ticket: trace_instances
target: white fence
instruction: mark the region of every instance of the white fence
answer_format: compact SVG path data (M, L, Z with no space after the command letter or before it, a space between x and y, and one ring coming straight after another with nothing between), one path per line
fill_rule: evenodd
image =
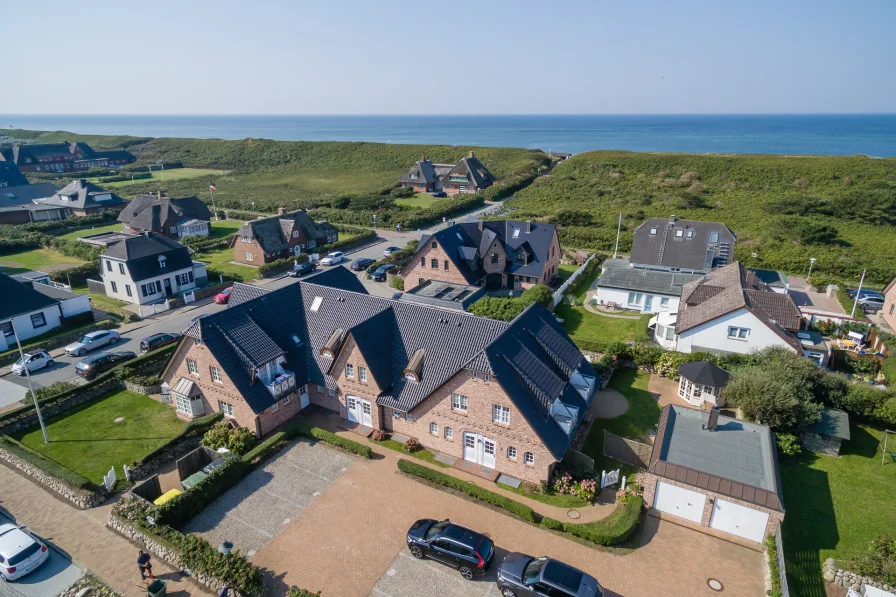
M194 291L190 291L183 294L183 299L185 304L188 304L194 302L196 300Z
M619 482L620 474L620 469L616 469L618 470L608 472L602 471L600 488L603 489L608 486L613 485Z
M139 314L141 318L149 317L158 313L167 311L171 308L169 303L166 301L161 303L150 305L143 307L139 307Z
M104 476L103 480L107 491L111 492L115 484L117 478L115 470L113 465L108 473Z
M781 593L782 597L789 597L789 592L784 557L784 550L780 523L776 529L775 538L776 548L780 579Z
M591 254L585 261L582 266L575 271L560 287L553 295L553 304L555 308L562 300L568 288L584 271L591 260L595 258L595 254Z

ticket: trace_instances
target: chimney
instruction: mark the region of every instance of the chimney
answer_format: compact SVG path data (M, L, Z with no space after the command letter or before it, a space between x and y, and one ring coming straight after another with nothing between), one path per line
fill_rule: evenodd
M420 159L421 162L425 162L426 160L426 158L424 154Z
M160 201L161 200L163 196L163 192L160 190L158 190L157 193L157 197Z
M714 406L709 412L708 421L705 428L709 431L716 431L717 429L720 412L718 407Z
M474 158L475 156L473 151L470 151L468 157L470 158Z
M673 215L671 215L669 219L669 221L670 225L674 225L677 220L678 220L677 216Z
M287 212L286 211L284 207L278 207L278 215L283 215Z
M532 222L530 221L526 221L526 233L531 233L532 226Z

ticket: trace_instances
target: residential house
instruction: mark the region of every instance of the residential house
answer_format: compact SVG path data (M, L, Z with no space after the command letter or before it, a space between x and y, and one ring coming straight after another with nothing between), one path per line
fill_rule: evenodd
M84 179L75 179L51 196L34 200L35 204L47 207L66 209L66 217L91 215L106 211L120 212L127 204L126 200Z
M718 408L708 412L681 406L667 405L662 411L644 484L644 505L661 515L726 538L736 538L752 544L762 544L769 534L774 534L785 517L774 434L769 427L720 415Z
M207 275L205 264L193 261L189 249L177 242L157 233L147 233L114 242L101 256L101 273L107 295L137 305L158 303L178 294L193 290L207 282Z
M495 181L494 177L472 152L455 164L435 164L424 156L417 162L401 177L400 182L403 186L412 188L416 191L429 193L442 191L449 195L464 194L473 194L492 185Z
M59 189L56 185L49 183L39 183L13 186L0 187L0 224L20 224L35 221L66 219L68 211L64 208L51 205L44 205L34 201L54 195Z
M891 330L896 330L896 276L887 285L883 292L885 299L884 305L880 312L880 316ZM3 191L0 191L1 196Z
M655 339L663 347L685 353L704 352L719 354L735 353L746 354L771 346L784 346L804 355L802 344L797 336L801 323L801 314L790 294L777 294L737 261L701 277L685 286L682 292L680 308L677 314L666 314L656 319Z
M19 279L0 273L0 294L3 298L0 305L0 351L6 351L16 345L16 334L21 342L50 331L63 325L67 320L83 314L92 317L89 297L27 279Z
M0 160L0 188L9 187L28 185L29 182L14 163Z
M723 223L679 219L672 215L668 220L660 218L649 219L635 229L630 259L614 259L604 262L593 301L597 305L648 312L677 312L682 288L688 283L718 267L728 264L732 257L737 236Z
M258 219L247 222L239 229L231 245L234 252L234 262L250 265L260 265L279 259L302 253L313 253L319 247L336 242L338 238L338 230L326 221L315 222L304 210L289 212L280 207L278 215Z
M456 224L430 235L422 235L416 254L400 273L405 280L406 291L431 281L440 281L460 285L484 287L488 289L508 288L519 291L538 284L549 284L557 277L561 252L555 225L508 220L500 221L483 221L472 218L465 223Z
M207 236L210 232L211 213L206 204L194 196L179 198L170 198L163 190L156 193L142 193L133 200L119 213L118 220L128 232L135 233L154 232L175 239L190 235L198 235Z
M510 323L366 294L355 276L345 268L334 269L273 291L252 293L235 288L228 309L199 318L189 327L162 374L178 414L187 419L217 410L262 437L311 404L338 413L347 425L416 437L423 446L452 456L462 463L536 483L547 479L566 453L601 383L593 369L550 312L535 303Z
M80 142L70 143L66 141L61 143L20 145L0 148L0 163L7 162L14 164L23 172L44 172L65 173L97 167L117 167L134 162L136 158L125 150L96 151L86 143Z

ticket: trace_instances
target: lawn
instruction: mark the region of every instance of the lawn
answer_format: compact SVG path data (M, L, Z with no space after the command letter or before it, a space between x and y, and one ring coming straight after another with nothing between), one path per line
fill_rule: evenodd
M230 275L237 279L247 282L250 282L259 277L258 268L230 263L233 261L233 250L230 246L224 248L212 251L201 253L196 257L198 261L208 264L209 268L213 268L215 272L219 272L225 275ZM212 272L209 272L209 281L212 283L217 283L218 279Z
M500 488L545 504L561 508L579 508L587 506L591 503L586 500L573 495L561 494L547 494L536 491L529 491L525 489L525 483L518 488L514 488L508 485L501 483L496 483Z
M238 220L211 220L211 229L209 238L214 239L224 237L235 232L240 229L245 222Z
M626 319L602 316L587 311L582 305L586 299L587 292L594 280L598 277L600 272L596 270L582 285L580 290L576 297L577 306L572 306L564 300L555 308L555 314L564 320L563 326L573 341L577 343L596 342L632 342L647 334L647 324L652 315L644 314L638 319Z
M86 285L80 286L73 286L71 291L81 294L86 294L90 299L92 307L114 314L122 319L133 312L127 311L123 308L128 304L124 301L107 296L103 294L91 293Z
M399 198L395 200L396 204L403 207L416 208L427 208L432 206L439 200L432 197L431 195L423 193L416 193L413 197L405 198Z
M48 421L47 428L50 444L44 443L40 429L36 428L15 438L27 446L99 485L111 466L115 466L118 477L123 478L122 464L129 464L166 442L183 430L185 424L177 418L174 409L142 395L127 391L118 391Z
M0 256L0 266L16 269L16 273L27 270L38 270L50 273L71 268L86 262L75 257L67 256L55 250L47 248L41 248ZM6 273L10 273L7 269Z
M557 282L559 284L561 284L567 280L580 266L573 264L560 264L558 269Z
M392 439L386 439L382 441L378 441L371 438L370 441L373 443L419 459L442 468L447 468L451 465L435 460L435 454L429 450L421 449L414 452L407 452L403 449L404 445L402 443Z
M612 419L595 419L594 423L581 451L595 460L595 470L608 470L619 467L619 462L603 456L603 431L607 430L619 436L643 441L647 436L649 431L655 428L659 420L661 409L656 399L647 389L651 374L647 372L630 368L621 368L616 371L608 387L621 393L629 403L629 408L622 416ZM628 473L634 471L628 467L624 467ZM601 398L599 394L595 399Z
M105 188L115 188L135 185L143 183L183 180L198 178L205 176L221 176L229 174L229 170L193 168L177 168L179 169L159 170L153 170L151 178L114 182L98 183L95 179L93 181Z
M105 226L97 226L90 228L82 229L56 237L60 239L74 241L81 237L110 232L123 232L124 228L120 222L116 222Z
M861 551L878 533L896 530L896 463L887 457L885 465L881 466L881 453L876 449L884 433L869 427L851 424L851 440L843 444L840 458L803 453L800 459L781 461L781 473L786 513L783 528L783 538L790 594L805 597L825 597L825 589L821 573L821 564L829 557L848 559Z

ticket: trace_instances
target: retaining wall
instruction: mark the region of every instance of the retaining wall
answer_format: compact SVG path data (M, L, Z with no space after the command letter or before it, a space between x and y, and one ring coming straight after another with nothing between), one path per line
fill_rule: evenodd
M0 448L0 459L9 466L29 477L34 481L46 487L82 509L93 508L106 500L105 487L102 488L103 493L95 493L88 490L72 487L61 480L47 473L4 449Z

